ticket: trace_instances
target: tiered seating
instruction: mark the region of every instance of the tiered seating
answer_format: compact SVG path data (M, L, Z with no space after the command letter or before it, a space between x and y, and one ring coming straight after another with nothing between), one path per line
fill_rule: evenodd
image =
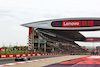
M73 42L68 43L71 45L62 45L62 44L58 46L55 44L56 45L53 44L52 46L56 47L64 52L71 53L79 53L86 52L86 50L85 50L80 47L79 46L79 45ZM43 38L54 41L60 42L64 43L69 41L66 40L58 37L54 37L43 33L37 32L37 33L43 37ZM72 45L76 46L77 47L72 47ZM49 45L51 44L49 43L48 43Z

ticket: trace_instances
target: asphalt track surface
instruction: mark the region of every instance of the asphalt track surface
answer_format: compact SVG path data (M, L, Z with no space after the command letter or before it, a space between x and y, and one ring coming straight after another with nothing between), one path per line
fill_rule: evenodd
M49 65L43 67L100 67L100 56L86 56L84 57L77 58L75 59L67 60L62 62ZM89 59L89 57L90 57L90 58Z
M34 56L29 58L32 60L41 59L46 58L57 57L66 56L64 55L45 55L43 56ZM3 64L12 63L16 62L15 59L16 58L0 58L0 65ZM20 62L20 61L19 60L19 62Z

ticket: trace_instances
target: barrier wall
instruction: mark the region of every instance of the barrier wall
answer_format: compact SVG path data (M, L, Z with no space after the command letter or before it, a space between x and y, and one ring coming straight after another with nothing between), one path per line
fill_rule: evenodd
M1 53L0 58L5 58L9 57L8 58L18 57L25 56L23 57L30 56L38 56L51 55L68 55L72 53L35 53L29 54L31 53L27 54L8 54L10 55L2 54ZM80 53L79 53L77 54L82 54Z

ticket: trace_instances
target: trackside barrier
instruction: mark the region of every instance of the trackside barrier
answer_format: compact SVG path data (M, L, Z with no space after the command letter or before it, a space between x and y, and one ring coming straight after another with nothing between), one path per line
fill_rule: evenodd
M49 54L52 55L52 53Z
M22 55L20 54L16 54L15 58L16 57L20 57Z
M9 57L10 58L14 57L18 57L25 56L23 57L30 56L38 56L51 55L70 55L72 53L31 53L33 54L27 53L29 54L8 54L10 55L2 54L1 53L0 58L4 58ZM81 53L73 53L76 54L83 54Z
M0 57L2 58L6 58L8 56L6 54L2 54Z
M37 56L41 56L41 54L39 53L37 53Z
M10 58L14 57L14 54L10 54L8 55Z
M33 52L32 56L36 56L35 52L34 54Z
M90 54L93 55L100 55L98 54Z
M26 57L26 54L22 54L23 57Z
M47 53L44 54L47 55Z
M49 55L49 53L46 54Z
M27 56L32 56L32 54L27 54Z
M45 55L43 52L42 55Z

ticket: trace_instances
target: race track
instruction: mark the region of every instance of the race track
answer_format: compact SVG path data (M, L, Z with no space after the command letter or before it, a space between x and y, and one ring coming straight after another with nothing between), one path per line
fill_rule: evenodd
M32 61L33 60L46 58L56 57L63 56L65 55L47 55L43 56L34 56L30 57ZM13 60L16 58L0 58L0 65L2 64L13 63L17 61ZM19 62L20 62L20 61L19 60Z
M32 61L34 62L26 63L19 64L7 66L5 67L100 67L100 56L93 55L95 56L91 55L72 55L64 56L58 55L60 56L55 55L57 56L53 55L52 56L48 55L50 56L37 56L33 58L34 57L30 57L34 59ZM42 58L47 58L47 60L43 60L44 59ZM52 59L49 58L52 57ZM23 61L26 62L28 61ZM43 59L41 60L39 59ZM36 60L37 59L39 60Z
M67 60L62 62L49 65L43 67L100 67L100 56L86 56L84 57L77 58L75 59Z

